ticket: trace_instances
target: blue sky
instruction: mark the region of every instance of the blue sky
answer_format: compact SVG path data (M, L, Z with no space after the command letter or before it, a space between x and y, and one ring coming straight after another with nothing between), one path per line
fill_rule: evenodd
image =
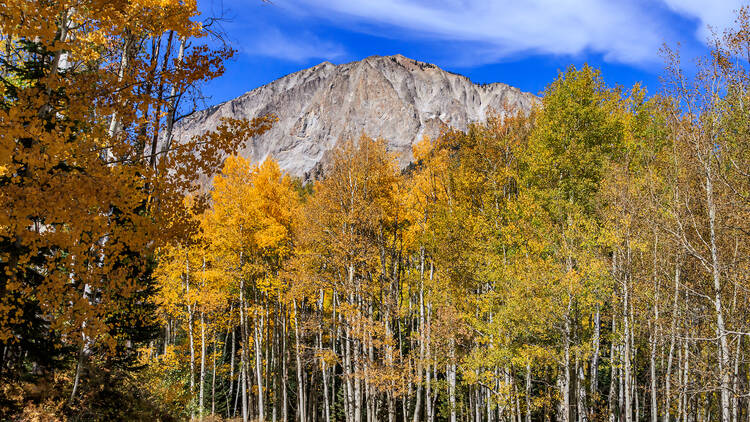
M706 52L705 42L710 33L709 27L721 29L733 24L734 13L744 2L740 0L357 0L273 0L269 3L258 0L198 0L203 16L225 16L228 20L221 24L237 54L226 66L226 74L203 87L209 105L225 101L285 75L327 60L336 64L358 60L371 55L401 54L414 59L434 63L444 69L465 75L477 83L503 82L537 94L562 70L571 64L578 66L587 63L599 67L607 83L629 86L636 82L644 83L650 92L658 92L663 65L658 49L664 44L674 47L678 45L686 61Z

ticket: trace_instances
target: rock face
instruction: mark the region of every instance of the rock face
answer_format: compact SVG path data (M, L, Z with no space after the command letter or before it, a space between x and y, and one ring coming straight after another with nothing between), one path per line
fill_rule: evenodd
M444 124L464 130L470 122L483 121L492 110L502 113L508 105L515 110L529 111L538 98L533 95L501 83L478 85L463 76L447 72L434 65L397 56L374 56L355 62L337 65L328 62L288 75L227 102L196 113L182 120L175 130L175 139L196 135L216 127L222 117L252 117L272 113L280 119L270 131L249 141L240 154L256 163L272 156L288 173L308 179L324 167L327 153L340 141L365 134L386 139L390 150L399 154L401 166L407 165L411 158L411 145L426 135L433 137L439 134Z

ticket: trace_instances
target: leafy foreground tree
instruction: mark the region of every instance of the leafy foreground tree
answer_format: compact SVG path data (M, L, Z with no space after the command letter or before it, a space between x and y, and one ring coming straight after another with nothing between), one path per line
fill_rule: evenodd
M142 419L159 417L150 397L141 394L136 375L138 349L152 341L160 326L154 316L156 250L196 230L183 197L197 189L197 176L212 173L224 155L235 151L243 140L268 128L270 120L227 121L214 132L193 140L173 139L173 127L199 83L222 74L222 61L232 55L229 50L211 50L201 41L209 31L195 20L198 15L195 2L113 2L107 1L33 2L12 0L4 3L0 19L0 180L0 268L0 418ZM197 198L191 206L201 208L205 202Z

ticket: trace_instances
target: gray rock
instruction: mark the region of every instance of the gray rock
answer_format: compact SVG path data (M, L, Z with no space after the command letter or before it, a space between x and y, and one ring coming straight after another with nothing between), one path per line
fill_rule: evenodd
M272 156L289 173L308 180L325 167L326 155L340 141L365 134L386 139L390 150L399 154L399 164L406 167L411 159L411 146L425 135L436 137L445 124L465 131L469 123L485 120L491 111L502 114L508 109L528 112L539 99L535 96L501 83L479 85L460 75L445 71L434 65L396 55L386 57L374 56L355 62L337 65L328 62L288 75L227 102L196 113L180 121L175 130L175 142L214 129L222 117L249 118L273 112L279 119L270 131L247 142L240 154L256 163Z

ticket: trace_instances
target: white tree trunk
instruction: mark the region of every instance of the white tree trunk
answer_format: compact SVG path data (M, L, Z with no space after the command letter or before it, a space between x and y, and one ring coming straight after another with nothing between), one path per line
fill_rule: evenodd
M243 422L247 422L249 417L248 413L247 388L247 371L246 367L247 359L246 324L245 314L244 310L245 306L244 297L244 279L240 278L240 320L241 336L240 359L241 373L239 387L241 390L242 403L241 405Z
M678 317L678 304L681 267L679 257L675 264L674 291L672 311L670 333L670 344L667 359L667 366L665 376L665 408L663 416L663 422L671 422L671 394L672 382L671 382L673 363L674 352L676 340L676 324Z
M598 388L598 372L600 352L601 324L601 317L599 304L597 304L594 315L594 330L592 344L593 342L592 350L593 348L590 367L590 392L591 400L593 401L597 400Z
M206 364L205 357L206 352L205 337L205 327L204 314L201 310L201 351L200 374L199 399L199 417L202 421L203 417L205 404L204 399L205 373L205 362Z
M630 318L630 272L631 268L630 249L630 245L628 241L627 245L626 268L626 273L623 279L623 316L624 338L623 369L624 409L622 409L625 422L632 422L631 370L631 343L630 339L631 335Z
M456 373L455 350L455 340L451 338L450 343L450 361L447 367L449 387L450 418L450 422L456 422L457 418L456 400Z
M300 334L298 318L298 309L296 299L293 301L294 310L295 333L296 351L297 382L298 384L298 418L300 422L306 422L307 420L305 413L306 408L305 405L305 398L303 382L301 353L300 344Z
M264 396L263 369L262 346L262 338L261 338L264 326L263 315L256 315L253 326L255 357L256 379L258 390L258 418L259 422L265 422L265 409Z
M178 104L178 97L182 94L177 92L175 84L173 84L170 90L169 102L167 108L166 125L165 130L164 143L162 151L169 151L172 140L172 135L176 117L176 111ZM186 45L186 37L181 37L178 51L177 62L177 66L180 67L182 63Z
M719 365L721 389L721 422L729 422L731 405L731 379L729 370L730 364L730 352L724 318L722 299L722 287L720 273L720 260L716 238L716 206L713 196L713 178L710 157L707 157L705 165L706 179L705 187L707 208L709 220L710 246L711 254L711 265L714 293L714 304L716 316L717 332L719 339Z

